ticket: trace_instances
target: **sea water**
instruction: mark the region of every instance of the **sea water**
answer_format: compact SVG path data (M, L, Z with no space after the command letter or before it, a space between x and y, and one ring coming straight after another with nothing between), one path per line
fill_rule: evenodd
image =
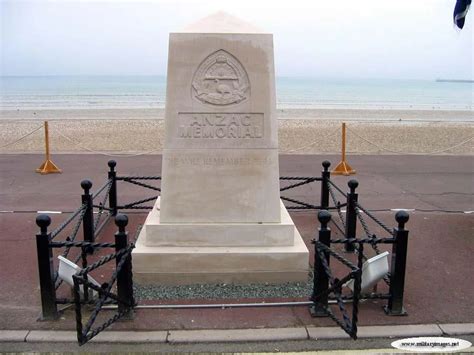
M474 90L473 83L447 82L438 82L433 80L343 79L328 79L280 77L276 79L277 99L277 108L282 109L390 109L413 110L473 110ZM45 109L79 109L134 108L138 109L151 108L164 108L166 97L166 78L161 76L5 76L0 78L0 110Z

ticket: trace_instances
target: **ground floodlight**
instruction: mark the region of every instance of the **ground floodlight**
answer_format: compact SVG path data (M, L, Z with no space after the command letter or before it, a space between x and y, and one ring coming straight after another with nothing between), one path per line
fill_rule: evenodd
M72 287L74 287L73 276L79 273L82 269L77 265L63 256L58 256L59 261L59 265L58 274L60 279L61 279ZM94 279L88 275L88 281L98 287L102 286ZM95 298L97 297L97 292L93 290L89 290L90 297ZM83 289L84 285L80 285L80 291L81 295L84 295Z
M382 279L389 272L388 257L389 253L390 252L386 251L369 259L365 261L362 267L362 273L361 290L362 292L368 289L374 285ZM348 287L353 291L354 285L354 280L352 279L344 285Z

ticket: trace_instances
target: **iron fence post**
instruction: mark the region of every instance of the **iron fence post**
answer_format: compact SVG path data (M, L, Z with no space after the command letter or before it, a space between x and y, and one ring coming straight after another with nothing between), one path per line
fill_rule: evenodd
M129 307L118 301L118 309L119 313L126 312L125 318L131 318L133 315L132 309L134 304L133 289L131 254L124 254L116 259L116 265L118 265L121 259L125 257L126 260L121 269L117 275L117 293L119 299L129 303ZM128 247L128 233L125 229L128 223L128 216L120 214L115 217L115 222L118 228L118 231L115 235L115 250L117 252Z
M329 184L328 180L330 179L330 173L329 168L331 164L329 161L326 160L322 162L323 170L321 174L322 179L321 182L321 202L320 200L321 209L327 209L329 206Z
M54 320L58 318L58 313L56 301L56 292L54 278L54 269L52 248L49 245L51 234L47 232L48 227L51 223L51 219L48 215L42 214L36 217L36 225L40 228L40 232L36 236L37 254L40 286L40 290L42 311L40 320Z
M355 191L359 184L357 180L352 179L348 182L348 186L350 190L347 195L347 199L345 229L345 235L346 239L356 239L357 219L356 206L358 199L358 195ZM355 249L354 242L345 242L345 252L353 252Z
M80 284L79 284L81 277L75 274L76 275L72 275L73 283L74 305L75 305L76 327L77 339L79 344L82 345L84 340L83 327L82 320L81 305L80 288Z
M353 279L354 281L352 309L351 337L355 340L357 339L358 325L357 327L358 321L358 317L359 305L361 293L362 269L364 260L363 256L364 244L359 242L358 251L358 256L357 271L352 273L354 277Z
M328 307L328 294L321 296L318 301L314 301L317 295L327 291L329 287L329 280L318 251L315 239L313 242L315 246L314 251L313 293L312 297L313 305L310 306L310 313L312 317L324 317L328 315L327 309ZM327 210L323 210L318 213L318 219L320 223L318 241L330 248L331 229L327 227L331 219L331 215ZM325 250L323 253L325 256L328 267L329 265L329 254Z
M117 210L117 194L116 173L115 168L117 164L115 160L109 160L108 163L109 168L108 177L112 182L111 181L111 186L109 192L109 207L111 211L110 212L112 216L116 216L118 211Z
M89 180L84 180L81 182L81 186L85 192L81 195L82 203L86 205L86 207L82 222L83 226L83 237L84 241L93 243L95 238L94 237L94 227L93 204L93 198L91 194L90 195L90 190L92 186L92 182ZM92 251L88 250L89 253L92 253Z
M389 291L390 295L387 306L385 306L385 312L389 315L406 315L407 313L403 306L404 287L405 279L407 255L407 247L409 231L404 228L409 219L409 214L405 211L397 211L395 218L398 223L398 228L394 228L393 235L394 233L395 242L392 248L391 273L390 278L390 286Z

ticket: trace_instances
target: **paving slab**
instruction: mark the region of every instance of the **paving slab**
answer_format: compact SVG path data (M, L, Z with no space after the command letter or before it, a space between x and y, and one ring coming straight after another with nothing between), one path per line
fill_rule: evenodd
M168 331L104 331L92 339L91 342L110 343L142 343L146 342L159 343L163 343L167 341Z
M392 338L426 336L440 336L443 334L441 330L437 324L427 324L411 325L406 325L377 326L362 326L358 328L358 337L363 338Z
M27 330L0 330L0 342L23 342L25 341L29 331Z
M26 336L26 342L49 342L47 343L54 342L77 342L77 333L74 331L48 331L44 330L40 331L33 330Z
M347 338L348 336L341 328L337 327L307 327L308 334L309 338L314 340L323 339L336 339Z
M192 343L235 342L276 341L304 340L308 339L317 340L347 339L348 335L338 327L310 327L274 328L244 329L216 329L194 330L148 331L104 331L90 341L94 343ZM474 334L474 323L469 323L457 324L418 324L379 326L362 326L358 328L358 338L392 338L451 335ZM0 342L46 342L50 343L71 342L76 342L76 331L32 331L22 330L20 331L0 331Z
M441 336L443 333L437 324L422 324L420 325L401 325L379 326L362 326L358 327L358 338L398 338L408 336ZM348 336L342 329L333 327L309 327L307 328L310 339L332 339L347 338Z
M474 323L455 323L451 324L439 324L439 326L445 335L450 335L474 334Z
M104 331L92 339L91 342L108 343L130 343L157 342L162 343L166 342L168 331L150 331L146 332L128 331ZM77 342L77 333L74 331L49 331L45 330L37 331L33 330L27 336L25 335L27 342Z
M173 343L188 343L211 342L240 342L263 341L299 340L307 339L308 335L306 330L303 326L298 328L278 328L256 329L237 329L229 330L225 329L207 330L182 330L170 331L168 338L168 342Z

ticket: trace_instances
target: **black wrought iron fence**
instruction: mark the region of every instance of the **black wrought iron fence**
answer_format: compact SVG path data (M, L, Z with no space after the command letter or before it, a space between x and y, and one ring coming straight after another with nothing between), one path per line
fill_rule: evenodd
M350 336L355 340L357 337L357 327L359 304L361 287L362 265L362 253L359 253L357 266L353 265L350 261L335 252L330 248L331 236L331 232L328 225L332 217L328 211L324 210L318 213L318 219L321 224L319 231L319 238L312 241L314 245L314 266L313 293L311 298L314 303L310 308L310 312L313 317L323 317L328 316L334 321ZM350 318L346 309L344 302L348 297L343 298L342 289L343 285L351 279L354 280L354 291L351 296L352 306L352 318ZM330 260L331 256L351 271L341 279L335 278L329 266ZM331 292L342 316L342 320L336 316L329 306L329 301ZM359 243L359 250L363 250L363 244Z
M133 296L131 262L131 252L134 244L128 242L125 230L127 217L117 213L126 210L148 210L153 207L145 203L156 200L159 194L133 201L119 204L118 181L161 193L160 186L152 185L150 181L161 182L161 176L117 176L115 160L108 161L109 168L107 180L95 193L91 194L92 183L87 180L81 182L82 189L81 206L53 231L47 232L52 219L45 215L38 216L37 223L41 231L36 235L43 319L56 319L58 315L58 304L75 304L79 344L83 344L119 319L128 315L136 304ZM360 301L368 299L387 299L386 313L390 315L406 315L403 302L408 235L405 225L409 218L407 212L399 211L395 217L399 227L391 229L370 211L359 204L357 191L358 183L355 179L348 182L349 191L345 192L331 178L329 161L323 161L321 177L280 177L281 182L290 183L280 188L281 193L316 182L321 183L319 204L281 195L281 199L286 202L288 210L317 210L320 224L318 238L314 240L313 291L308 302L286 302L287 305L309 305L313 316L328 316L353 338L357 339L357 322ZM361 289L364 262L368 260L363 248L368 243L376 255L380 254L379 244L393 244L390 270L383 278L389 288L389 292L381 293L375 292L363 293ZM62 282L58 277L58 272L53 266L53 248L64 248L62 255L67 258L71 248L81 248L73 262L82 261L82 270L73 276L74 290L74 300L56 298L56 291ZM116 266L110 281L99 286L89 281L87 274L115 258ZM115 236L115 243L97 243L97 237L112 216L116 216L116 223L119 229ZM96 328L92 328L100 311L106 303L117 304L118 312ZM92 265L88 265L88 256L103 248L115 248L115 253L104 256ZM331 258L349 269L348 274L339 279L331 272ZM82 308L84 304L94 305L94 310L86 324L82 323ZM342 288L349 281L353 282L352 293L343 293ZM346 257L333 249L334 245L344 245ZM99 294L97 299L88 299L88 288ZM64 241L53 241L60 233L64 234L71 229ZM331 239L332 232L328 225L334 226L340 238ZM357 266L348 259L354 251L357 255ZM83 241L76 241L82 223ZM357 237L358 223L363 231L364 237ZM345 305L351 301L352 313L350 317ZM337 317L332 305L336 305L342 319ZM372 225L378 228L382 234L371 231ZM115 281L117 285L116 295L111 291ZM330 210L335 211L337 218L331 218Z
M403 305L403 300L407 253L408 232L404 227L409 218L408 214L404 211L398 211L395 217L399 227L392 229L392 237L379 238L374 235L364 238L347 238L331 239L331 231L328 225L331 220L331 214L324 210L318 213L318 219L320 223L318 238L311 241L315 245L314 256L314 283L312 299L314 303L311 307L311 314L315 317L328 316L338 323L351 337L356 338L358 304L360 300L373 299L388 299L387 305L383 308L388 315L407 315ZM364 251L364 244L368 244L377 250L377 244L392 244L391 272L383 278L389 286L389 291L385 293L362 293L361 285L363 270L363 262L367 260ZM331 249L331 244L357 244L356 250L357 254L357 266L353 265L348 259ZM348 267L351 271L348 275L339 280L333 276L329 266L331 257ZM343 320L337 319L331 310L329 302L330 299L335 299L343 316ZM342 296L342 285L354 278L353 290L351 294ZM343 300L352 300L352 321L350 321L343 304ZM333 297L329 297L332 292Z
M104 256L93 264L84 268L78 273L72 276L74 284L74 298L76 318L76 328L79 345L83 345L102 331L120 319L125 317L130 318L136 304L133 293L132 255L131 254L135 244L128 242L128 233L124 230L128 223L128 218L124 215L117 215L115 221L119 231L115 235L115 252L111 254ZM89 280L88 274L92 271L111 261L116 259L116 267L109 281L98 286ZM82 320L82 308L83 304L80 286L83 286L82 293L87 302L88 289L98 292L98 297L94 304L94 308L84 327ZM97 327L93 328L95 322L104 305L106 304L108 300L114 301L118 306L117 312ZM113 293L112 289L115 283L117 284L117 294Z
M51 241L52 233L47 231L51 221L49 216L42 214L37 217L36 222L41 231L37 235L38 260L43 320L55 320L59 317L58 304L74 304L76 312L76 323L79 345L83 344L124 316L130 316L132 311L136 304L133 295L133 282L131 252L135 245L128 242L128 234L125 229L129 219L124 215L116 215L115 222L118 227L114 243L101 243L85 241L67 241L57 242ZM81 248L81 255L83 261L82 268L78 273L72 275L74 299L57 299L56 294L57 284L55 280L53 253L53 248ZM109 281L99 285L89 279L89 273L112 260L116 260L116 266ZM118 312L95 328L92 328L100 311L105 304L118 304ZM87 265L87 254L105 248L114 248L115 252L102 257L91 265ZM82 321L82 309L83 305L93 305L94 309L84 327ZM90 294L89 290L96 291L97 298ZM117 292L113 294L112 289L116 283Z
M67 226L72 227L72 231L66 237L64 242L74 242L79 234L82 224L82 233L84 242L94 242L107 223L111 216L110 212L106 213L106 216L102 219L104 211L110 211L105 205L109 197L110 188L112 185L112 180L108 179L105 184L101 187L93 195L89 192L92 187L92 182L88 180L84 180L80 183L83 190L81 197L81 206L68 218L55 229L51 233L50 241L53 241L59 234L67 232ZM82 258L82 265L87 264L85 255L94 252L90 247L82 247L81 253L76 256L73 262L76 263ZM62 285L62 280L58 278L58 271L56 267L54 274L55 289L57 289ZM64 246L64 250L61 256L67 258L72 247L69 243ZM100 197L103 199L97 204L95 203ZM94 217L94 212L97 215Z
M389 289L386 293L378 293L376 283L372 293L361 293L358 298L362 300L371 299L387 299L387 304L384 308L388 315L406 315L403 305L403 299L407 257L408 235L405 225L410 218L406 211L398 211L394 217L399 227L391 229L369 210L361 205L358 194L356 190L359 185L358 181L353 179L348 181L349 192L344 192L331 178L329 161L324 161L321 182L321 205L323 209L318 215L321 225L319 233L319 239L323 235L323 244L328 247L332 245L343 245L346 253L357 252L359 262L366 262L369 258L363 248L364 244L368 244L376 255L381 255L380 244L392 244L392 250L389 271L382 279L387 285ZM336 239L324 239L324 235L332 233L329 229L322 234L323 225L329 224L335 227L340 237ZM315 269L315 284L319 282L316 275L322 275L324 271L321 267L318 273ZM336 210L336 218L332 218L331 214L326 214L325 210ZM358 224L363 232L363 238L357 236ZM351 295L342 298L351 299ZM326 282L323 278L322 285Z
M76 264L81 261L81 268L88 268L88 255L92 255L97 250L103 248L113 248L115 243L98 243L97 241L112 215L112 210L106 206L114 183L114 179L109 179L93 194L91 194L92 182L88 180L84 180L80 183L83 190L81 197L81 206L73 212L68 218L52 231L47 231L52 221L49 216L42 214L37 217L36 222L40 229L40 233L36 235L38 264L42 310L41 318L45 320L58 319L58 304L71 304L75 300L57 297L57 293L64 280L59 277L59 262L55 260L53 250L62 249L61 256ZM71 251L79 248L79 252L71 257ZM82 234L82 241L77 240ZM63 239L58 242L61 235Z

